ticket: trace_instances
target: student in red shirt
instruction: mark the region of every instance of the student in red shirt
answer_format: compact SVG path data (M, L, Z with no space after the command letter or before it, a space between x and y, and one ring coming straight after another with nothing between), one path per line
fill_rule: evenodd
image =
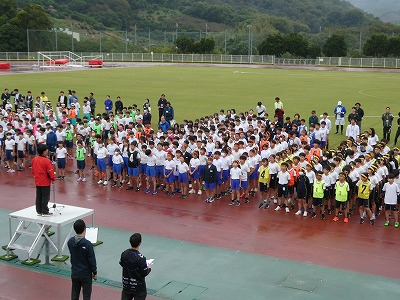
M37 147L38 156L35 157L32 161L32 172L34 179L36 187L36 209L38 216L48 216L52 215L49 211L48 204L50 197L50 188L52 181L56 181L55 173L51 161L47 158L48 152L48 147L44 144L39 144Z

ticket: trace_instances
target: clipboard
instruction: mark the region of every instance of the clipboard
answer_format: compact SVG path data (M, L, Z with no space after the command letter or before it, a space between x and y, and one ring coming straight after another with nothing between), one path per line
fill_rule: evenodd
M95 244L97 243L98 233L99 228L97 227L88 227L90 228L86 228L85 238L93 244Z

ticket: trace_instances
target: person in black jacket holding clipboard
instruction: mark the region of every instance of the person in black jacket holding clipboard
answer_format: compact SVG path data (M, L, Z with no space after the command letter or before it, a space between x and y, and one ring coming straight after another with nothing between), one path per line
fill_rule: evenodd
M79 300L81 287L83 291L83 300L90 300L92 291L92 279L97 280L97 268L96 259L92 243L85 238L86 228L86 224L82 219L78 219L73 226L76 233L76 236L71 237L68 242L68 246L71 257L71 277L72 283L71 300Z
M147 263L146 258L138 251L141 245L142 239L141 234L135 232L130 238L130 242L131 248L124 251L121 255L119 264L123 267L122 274L122 280L123 288L122 293L121 300L142 300L146 299L147 295L147 290L146 285L145 278L151 271L152 263Z

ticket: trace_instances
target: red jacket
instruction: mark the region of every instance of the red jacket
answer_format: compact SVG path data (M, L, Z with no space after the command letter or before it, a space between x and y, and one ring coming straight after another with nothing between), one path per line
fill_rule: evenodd
M37 186L50 186L52 180L55 181L56 179L54 170L53 166L51 162L48 158L41 156L36 156L32 161L32 173L34 177L36 187Z

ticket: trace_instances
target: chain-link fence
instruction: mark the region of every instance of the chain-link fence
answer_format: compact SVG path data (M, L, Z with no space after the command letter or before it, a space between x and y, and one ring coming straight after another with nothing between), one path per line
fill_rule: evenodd
M75 52L70 60L79 61L85 64L89 58L102 57L105 67L116 67L122 65L119 63L142 62L169 63L198 63L221 64L244 64L265 65L288 66L346 67L363 68L379 68L396 69L400 68L400 59L392 58L360 58L338 57L320 57L316 59L303 59L281 58L265 55L246 55L204 54L181 54L159 53L125 53ZM40 64L37 64L40 55L36 52L0 52L0 61L10 61L12 66L21 68L25 67L34 68L40 68ZM65 51L51 53L51 59L66 58Z
M175 43L177 39L182 36L186 36L192 38L197 41L203 38L212 38L215 42L215 48L213 53L223 54L244 55L258 54L257 48L261 41L268 36L267 32L258 30L249 25L248 26L234 32L230 31L223 32L209 31L188 32L180 31L178 27L175 31L139 30L115 31L76 30L69 28L55 28L52 30L27 30L27 52L48 51L96 52L133 53L145 52L170 53L176 53L176 47ZM372 34L354 31L350 33L343 33L348 46L349 56L362 57L362 49L366 41ZM326 41L334 32L325 31L318 34L303 34L310 43L322 47Z

